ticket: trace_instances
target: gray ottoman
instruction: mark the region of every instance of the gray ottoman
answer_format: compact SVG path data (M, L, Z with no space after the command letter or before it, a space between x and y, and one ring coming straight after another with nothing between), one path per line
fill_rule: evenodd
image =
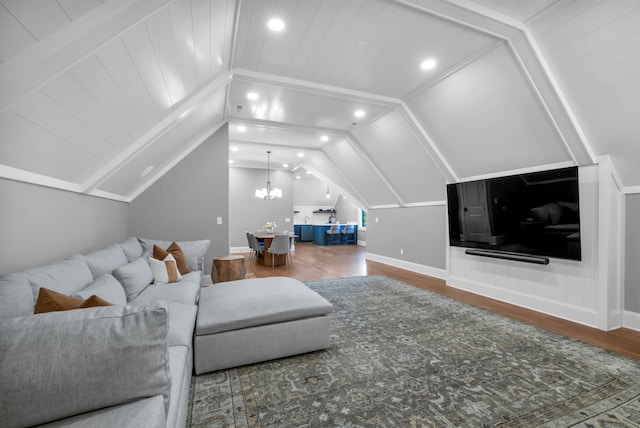
M194 365L196 374L214 371L324 349L330 345L330 314L333 309L331 304L321 296L296 279L285 277L249 279L220 283L201 289L194 342Z

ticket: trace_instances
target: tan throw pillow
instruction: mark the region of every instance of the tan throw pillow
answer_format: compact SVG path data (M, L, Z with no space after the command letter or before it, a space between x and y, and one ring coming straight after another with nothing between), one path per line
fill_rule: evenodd
M174 241L166 250L164 250L156 245L153 246L153 258L160 260L164 260L168 254L173 255L178 268L180 274L186 274L191 272L189 267L185 256L182 250L178 244Z
M149 257L149 265L151 269L155 283L171 283L180 281L182 277L177 267L177 264L172 254L168 254L163 260L158 260L153 257Z
M84 308L103 306L111 306L111 303L108 302L95 295L91 296L85 300L81 298L76 298L44 288L40 288L38 298L34 310L35 314Z
M172 242L172 244L165 250L172 254L177 264L178 269L181 274L186 274L191 272L185 256L181 248L176 242Z

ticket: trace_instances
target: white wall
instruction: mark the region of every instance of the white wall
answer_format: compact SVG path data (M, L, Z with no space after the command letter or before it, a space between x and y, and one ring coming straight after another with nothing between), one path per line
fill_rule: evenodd
M604 226L615 219L616 213L606 211L604 207L611 201L607 174L602 172L609 166L602 165L579 168L582 261L551 259L549 265L539 265L467 255L464 248L448 247L448 285L559 317L605 330L620 327L621 318L610 315L620 311L620 302L615 297L621 289L622 282L617 280L611 272L612 267L603 251L611 245L622 245Z

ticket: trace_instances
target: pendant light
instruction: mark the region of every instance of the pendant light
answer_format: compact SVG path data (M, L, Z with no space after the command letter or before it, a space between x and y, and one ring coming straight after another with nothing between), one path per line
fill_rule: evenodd
M271 151L267 151L268 159L267 175L267 179L266 188L256 189L255 196L264 200L267 201L282 197L282 190L277 188L271 188L270 177L270 157Z

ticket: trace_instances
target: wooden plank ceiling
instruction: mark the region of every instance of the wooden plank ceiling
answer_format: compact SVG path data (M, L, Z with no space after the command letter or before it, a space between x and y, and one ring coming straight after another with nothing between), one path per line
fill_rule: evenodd
M640 102L640 4L632 1L480 0L104 0L78 1L0 0L0 176L123 201L131 201L221 126L229 122L232 166L265 168L267 150L272 150L272 165L281 169L311 171L317 178L330 182L364 208L442 204L446 182L556 165L585 165L597 162L598 156L611 156L627 191L640 187L640 174L635 166L640 157L640 122L635 118ZM285 23L282 32L270 31L266 22L275 16ZM434 68L425 71L420 64L429 58L435 61Z

